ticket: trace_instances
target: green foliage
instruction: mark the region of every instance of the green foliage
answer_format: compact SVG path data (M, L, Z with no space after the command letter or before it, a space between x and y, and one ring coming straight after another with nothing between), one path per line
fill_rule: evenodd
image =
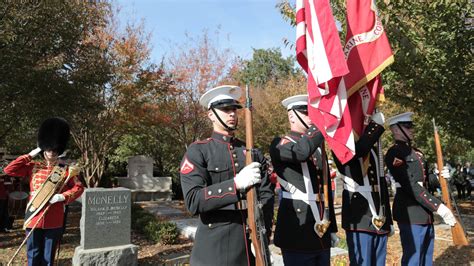
M34 3L25 4L17 1L7 1L1 0L0 5L2 9L0 24L0 91L2 96L0 100L0 121L3 125L0 131L0 145L8 147L12 152L24 152L33 147L35 141L35 131L41 121L48 117L55 116L61 116L69 119L79 112L84 108L93 108L89 95L96 93L97 85L104 84L110 72L108 65L99 59L101 55L97 46L82 41L86 35L105 23L104 17L109 10L105 4L92 4L74 1L58 2L38 1ZM90 62L98 62L94 68L90 67Z
M139 216L133 220L135 221L133 222L132 223L132 228L141 232L145 233L144 229L145 229L148 224L153 223L155 222L155 218L153 215L146 213L138 213Z
M160 227L158 231L160 238L160 242L164 244L173 244L177 241L179 234L176 224L171 222L161 222Z
M248 84L257 87L261 87L270 81L275 82L287 79L299 73L295 68L295 62L294 57L283 58L279 48L274 48L270 49L253 49L253 54L252 59L243 62L243 69L236 74L236 79L243 84Z
M177 242L179 235L178 229L175 223L167 222L165 221L161 222L157 221L155 217L151 214L142 209L139 205L133 203L132 208L132 228L137 231L145 235L149 239L158 243L167 244L173 244Z
M445 1L399 1L388 1L379 5L383 16L386 30L393 49L395 53L395 63L384 72L385 91L390 100L394 101L419 113L429 114L429 118L435 117L438 124L444 127L449 135L474 141L474 120L470 119L474 110L474 94L472 90L474 63L472 59L473 28L466 19L472 15L472 3L468 1L449 0Z
M388 1L377 1L378 8L395 56L395 62L382 73L386 97L389 105L396 105L397 109L388 108L387 117L406 111L413 111L417 114L416 121L416 145L425 152L430 161L434 161L433 130L430 119L434 118L441 129L440 133L445 157L451 161L472 161L474 134L474 121L471 117L474 109L473 77L474 62L472 58L473 28L472 19L472 3L468 1L451 0L443 1L415 1L392 0ZM342 22L343 30L341 34L341 41L345 33L345 0L337 0L331 2L334 16ZM287 0L283 0L277 6L284 18L294 25L294 7ZM392 142L390 134L384 134L384 148L388 148Z

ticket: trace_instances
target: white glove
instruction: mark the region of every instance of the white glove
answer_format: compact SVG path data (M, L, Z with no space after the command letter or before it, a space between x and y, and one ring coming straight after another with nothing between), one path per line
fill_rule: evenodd
M253 243L251 242L250 241L251 247L251 251L254 257L256 257L256 254ZM273 256L271 253L270 256L270 260L272 266L274 262L274 260Z
M340 240L336 233L332 233L330 234L331 240L331 247L337 247L337 246L340 241Z
M390 237L394 235L395 231L394 226L392 225L390 225L390 233L389 231L388 237Z
M49 203L52 204L59 202L65 201L65 199L64 195L60 194L56 194L50 199Z
M438 209L437 212L443 219L444 223L449 224L447 225L453 226L456 224L456 220L453 214L449 208L447 208L447 206L443 204L441 204Z
M441 172L441 176L446 179L449 180L451 177L449 169L447 166L444 166L442 171Z
M28 153L28 156L29 154L32 158L39 154L41 152L41 148L38 147Z
M260 168L261 164L257 162L252 162L252 163L246 166L235 176L234 181L237 189L245 189L253 185L261 182L260 173Z
M382 126L384 125L385 120L384 116L382 112L376 112L378 113L374 113L371 117L372 120L376 123Z

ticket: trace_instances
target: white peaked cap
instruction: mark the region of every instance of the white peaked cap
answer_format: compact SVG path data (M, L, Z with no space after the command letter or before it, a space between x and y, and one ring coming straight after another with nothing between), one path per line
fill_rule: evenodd
M208 109L210 108L212 103L223 100L233 100L236 102L238 101L242 93L241 87L228 85L222 85L224 86L219 86L211 89L209 90L200 97L199 103L204 107Z
M289 97L285 99L281 102L284 107L288 110L292 109L293 106L306 105L308 105L308 95L306 94L302 95L297 95Z
M412 122L411 116L415 113L411 112L406 112L401 114L400 114L390 117L387 121L389 125L389 126L394 125L398 123L405 122Z

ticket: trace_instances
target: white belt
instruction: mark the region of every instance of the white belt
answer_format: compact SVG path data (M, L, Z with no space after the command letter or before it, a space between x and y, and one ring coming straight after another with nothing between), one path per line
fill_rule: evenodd
M395 182L395 187L397 188L401 188L401 184L399 182ZM421 186L422 187L423 187L423 183L424 182L420 181L416 183Z
M365 173L363 180L364 185L362 186L360 185L351 178L347 176L343 176L344 185L344 189L345 189L351 192L357 192L361 194L368 202L369 208L373 217L379 217L385 215L382 213L382 209L379 205L379 213L377 213L372 195L373 189L369 182L367 175ZM359 161L362 171L363 167L363 159L359 157ZM380 186L378 183L379 193L379 199L382 199L380 190ZM375 164L376 169L378 169L378 163L375 159L376 166ZM376 155L372 149L373 156L376 158ZM379 178L381 177L376 177Z
M294 193L293 194L286 191L283 191L282 196L284 198L290 199L301 200L309 204L308 202L311 201L320 201L319 195L317 194L311 194L313 195L306 194L299 190L298 190Z
M343 176L344 185L344 189L345 189L351 192L372 192L372 186L368 185L361 186L351 178L346 176ZM364 182L365 180L367 178L364 178Z
M305 184L305 188L307 193L304 193L298 189L293 185L285 180L278 178L281 186L286 190L290 192L285 194L285 191L282 196L286 198L285 195L288 196L289 193L292 199L300 199L310 206L314 219L315 217L316 224L321 224L321 218L318 207L315 202L318 200L318 195L315 194L313 190L309 172L308 166L306 162L302 162L301 164L303 179ZM295 143L296 141L289 137L285 137Z

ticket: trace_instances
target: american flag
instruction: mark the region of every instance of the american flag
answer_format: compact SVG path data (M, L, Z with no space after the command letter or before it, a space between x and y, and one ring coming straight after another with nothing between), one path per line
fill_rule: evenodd
M343 52L335 22L328 0L297 0L296 5L297 39L296 44L297 60L308 75L308 83L307 87L309 99L308 110L311 119L323 134L330 147L341 162L344 163L351 159L355 153L354 137L352 131L351 119L347 103L347 93L345 82L340 78L349 72L345 57Z

